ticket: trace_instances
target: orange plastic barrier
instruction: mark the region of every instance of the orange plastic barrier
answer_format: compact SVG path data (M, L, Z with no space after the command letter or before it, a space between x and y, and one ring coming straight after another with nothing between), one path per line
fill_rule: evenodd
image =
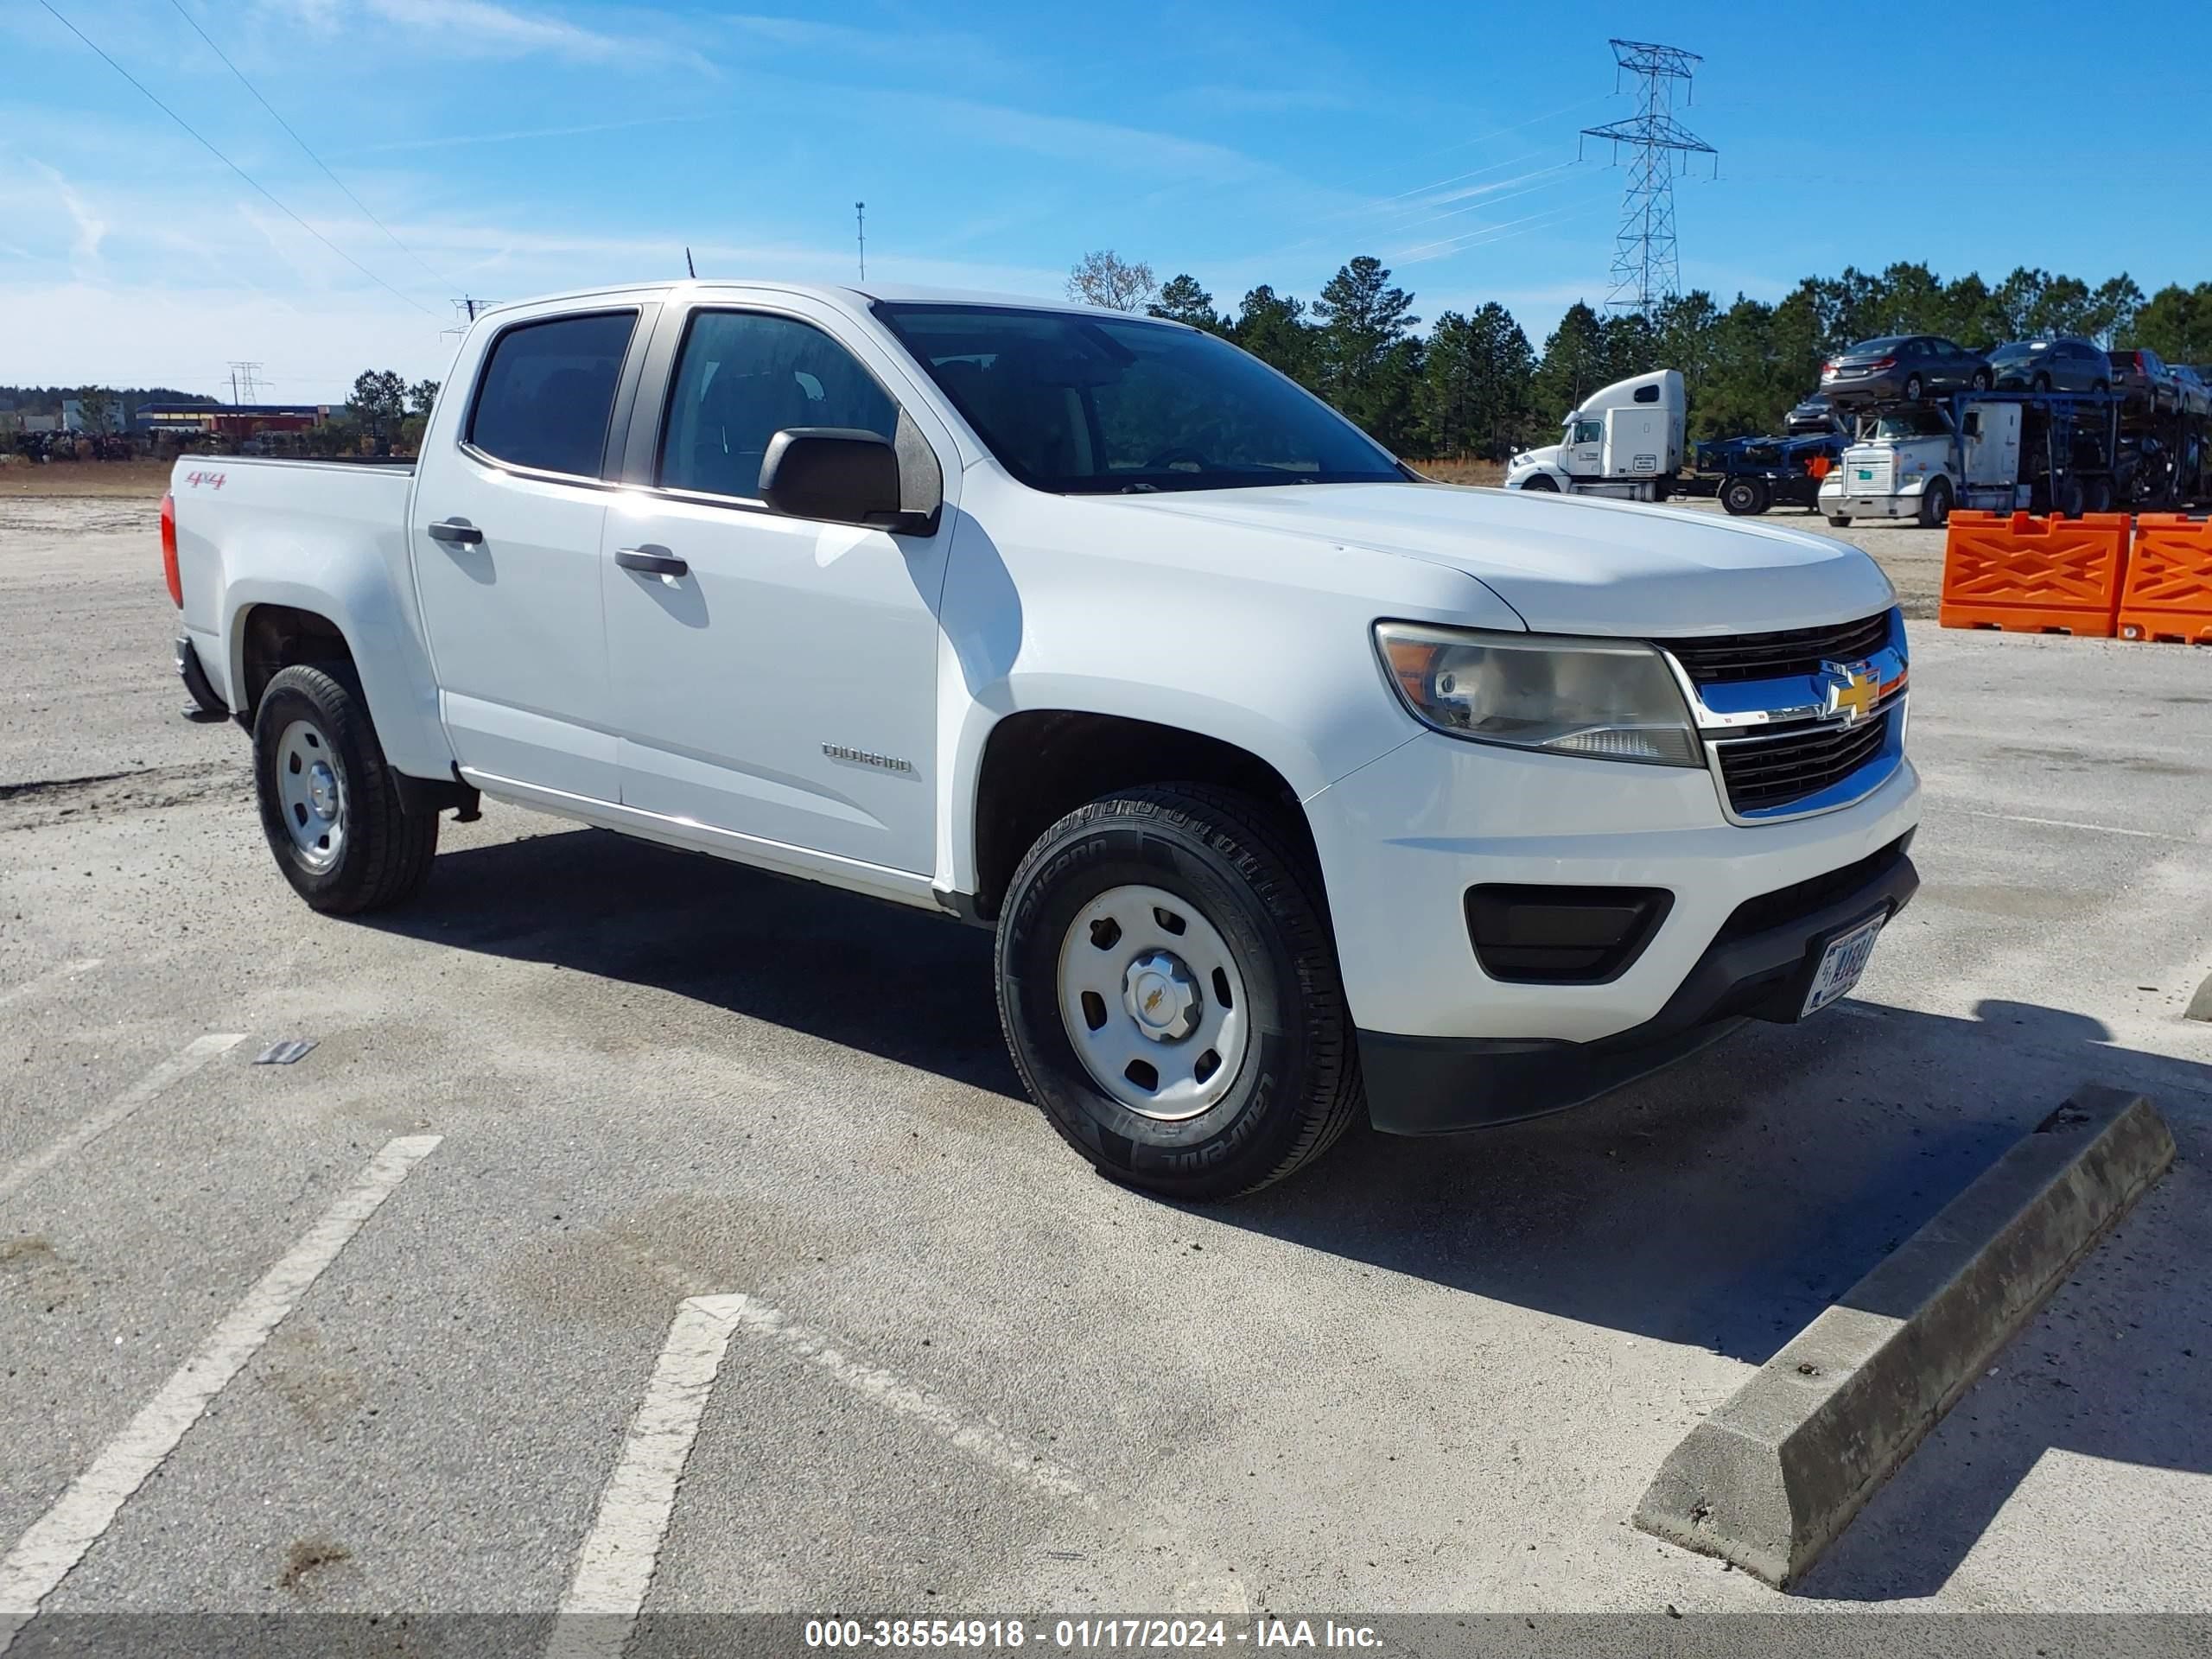
M2212 645L2212 523L2171 513L2140 515L2118 614L2119 636L2126 639Z
M2131 518L2126 513L2088 515L2076 520L1957 511L1950 516L1939 617L1941 626L2111 637L2116 632L2121 588L2128 560Z

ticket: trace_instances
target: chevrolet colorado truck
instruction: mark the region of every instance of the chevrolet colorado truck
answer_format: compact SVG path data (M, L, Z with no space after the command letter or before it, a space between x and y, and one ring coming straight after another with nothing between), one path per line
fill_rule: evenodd
M1419 1135L1509 1121L1583 1101L1753 1019L1799 1020L1851 988L1884 925L1912 896L1918 780L1906 755L1907 641L1890 582L1862 551L1820 536L1624 503L1427 483L1320 402L1224 340L1175 324L1061 305L909 292L699 282L599 290L499 308L469 331L410 466L185 458L163 506L164 556L187 684L251 733L261 821L280 871L312 908L343 915L402 903L424 888L445 810L474 816L481 795L993 928L999 1010L1015 1067L1054 1128L1104 1173L1183 1198L1225 1198L1281 1179L1322 1154L1362 1111L1382 1130Z

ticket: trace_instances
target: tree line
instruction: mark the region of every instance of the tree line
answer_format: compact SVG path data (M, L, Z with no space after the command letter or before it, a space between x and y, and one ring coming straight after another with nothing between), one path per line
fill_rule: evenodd
M1084 302L1179 321L1227 338L1323 397L1400 455L1503 457L1518 445L1552 439L1561 416L1594 388L1662 366L1681 370L1688 385L1693 439L1774 431L1789 409L1817 386L1821 361L1858 340L1892 334L1943 334L1977 350L2018 339L2074 334L2117 347L2152 349L2171 363L2212 364L2212 282L2164 287L2148 297L2125 272L2097 284L2023 266L1993 286L1974 272L1945 282L1923 264L1899 262L1876 274L1847 267L1839 277L1808 277L1773 304L1739 295L1724 308L1707 290L1692 290L1644 312L1601 313L1578 301L1537 349L1513 316L1494 301L1465 314L1447 310L1421 335L1412 296L1376 257L1362 255L1345 263L1311 302L1257 286L1230 313L1188 272L1156 284L1151 266L1103 250L1086 253L1070 272L1068 293Z

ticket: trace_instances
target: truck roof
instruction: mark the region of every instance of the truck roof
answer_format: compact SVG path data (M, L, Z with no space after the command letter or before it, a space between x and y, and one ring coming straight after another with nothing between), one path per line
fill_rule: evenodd
M501 304L479 315L488 315L509 309L644 292L705 293L728 289L754 291L767 290L815 298L848 308L877 300L922 303L988 305L1128 320L1131 314L1067 300L988 291L879 282L859 284L825 284L763 277L683 279L617 284L545 294ZM1172 320L1148 318L1145 321L1168 322Z

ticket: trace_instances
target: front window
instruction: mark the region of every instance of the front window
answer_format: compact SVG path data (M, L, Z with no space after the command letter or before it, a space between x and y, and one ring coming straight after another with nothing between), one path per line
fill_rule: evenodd
M1408 476L1391 456L1328 406L1223 340L1166 323L1005 307L877 302L874 310L933 378L998 460L1025 484L1058 493L1090 493L1232 488L1294 483L1401 481Z
M1947 435L1950 429L1943 415L1937 410L1923 409L1881 417L1873 423L1872 437L1878 439L1897 439Z
M819 329L796 319L763 313L702 311L692 318L680 353L664 429L657 481L663 486L747 499L758 498L764 457L776 434L786 429L825 428L868 430L888 440L895 435L899 411L887 395L845 348Z

